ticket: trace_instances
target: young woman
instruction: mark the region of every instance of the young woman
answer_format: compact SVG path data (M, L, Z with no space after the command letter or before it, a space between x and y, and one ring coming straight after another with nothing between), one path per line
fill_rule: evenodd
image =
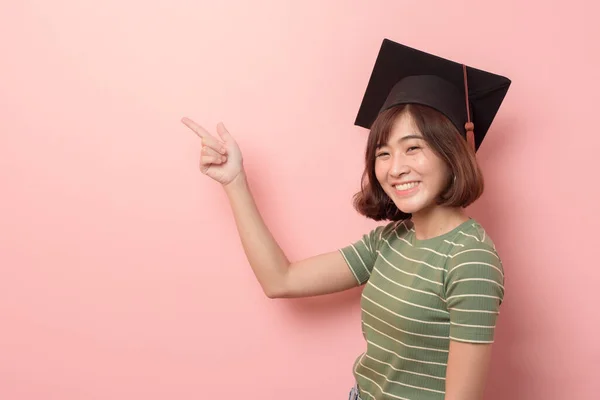
M508 79L458 64L384 39L356 124L370 128L366 149L363 183L354 203L357 211L369 218L388 221L348 246L294 263L290 262L261 218L247 182L240 149L232 136L221 123L217 128L218 136L214 136L186 117L182 121L202 138L200 171L220 183L227 194L247 258L266 295L275 298L322 295L364 285L361 301L363 334L366 341L366 351L357 357L353 367L356 385L350 392L350 399L481 399L490 359L496 321L504 294L504 270L492 241L480 224L465 213L464 208L474 202L483 192L483 179L474 155L511 83ZM477 137L473 131L473 122L477 127Z

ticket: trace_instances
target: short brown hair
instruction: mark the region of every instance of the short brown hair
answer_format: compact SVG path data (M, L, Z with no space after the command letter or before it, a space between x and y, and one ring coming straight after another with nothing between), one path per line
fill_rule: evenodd
M378 146L387 143L394 123L399 116L406 113L410 115L430 147L446 164L451 172L449 179L448 187L442 192L437 200L438 205L453 207L467 207L480 197L484 189L484 180L473 150L448 118L438 111L426 106L414 104L406 104L391 108L381 113L373 124L368 139L365 154L365 167L361 183L361 189L354 197L354 207L361 214L376 221L383 220L389 220L393 221L410 218L410 214L405 213L398 209L382 188L376 177L375 170L376 151Z

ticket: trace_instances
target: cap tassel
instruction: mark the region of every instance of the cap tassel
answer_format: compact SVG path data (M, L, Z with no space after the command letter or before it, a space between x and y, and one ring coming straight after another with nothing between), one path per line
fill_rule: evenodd
M474 124L471 122L467 122L465 125L467 142L474 151L475 149L475 145L474 128Z
M471 120L471 116L469 102L469 95L467 79L467 67L463 63L463 70L465 90L465 97L467 113L467 123L465 124L466 136L467 142L474 152L475 150L475 146L474 125Z

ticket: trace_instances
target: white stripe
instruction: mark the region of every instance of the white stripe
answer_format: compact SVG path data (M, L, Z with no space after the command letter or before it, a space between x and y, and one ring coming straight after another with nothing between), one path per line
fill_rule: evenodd
M391 229L389 235L385 238L388 239L392 236L391 235L396 231L397 226L397 222L393 224L392 223Z
M448 257L448 255L435 251L435 250L424 247L416 247L417 249L424 250L428 251L440 256L444 257ZM412 247L414 247L414 245L404 238L399 236L397 232L396 231L396 236L407 244Z
M392 283L396 285L412 291L421 293L435 297L436 297L445 303L447 301L436 293L432 293L407 286L398 283L384 275L382 272L377 269L375 269L375 273L376 272L381 276Z
M401 359L412 361L420 363L427 364L443 366L447 366L447 364L445 363L441 363L429 361L418 360L405 357L404 357L397 353L391 350L385 348L367 339L367 343L373 346L392 354Z
M377 252L380 257L393 268L402 273L408 275L413 276L428 282L441 286L443 286L443 284L442 283L427 279L427 278L422 277L417 274L407 272L402 270L398 268L384 257L382 253L378 250Z
M444 336L438 336L421 334L415 333L401 329L390 324L375 316L362 308L363 312L380 321L391 327L396 330L410 335L440 339L448 339ZM416 348L426 350L436 351L441 352L445 352L443 350L432 348L421 347L408 345L404 343L397 339L393 338L382 332L381 332L370 325L363 321L363 324L367 326L373 330L407 347ZM380 307L393 314L398 316L402 318L405 318L383 307ZM450 323L444 323L446 322L438 324L450 325ZM370 299L368 300L378 305ZM421 320L416 322L422 322Z
M465 327L474 328L494 329L495 329L496 326L491 326L473 325L461 324L453 322L451 322L452 325Z
M501 300L499 297L495 296L485 295L469 294L466 294L462 295L456 295L448 297L447 300L448 300L452 298L471 297L487 298L491 298Z
M401 400L411 400L406 398L398 396L388 393L384 392L383 390L376 382L369 378L355 371L355 373L358 375L371 382L376 386L378 387L381 392L391 397ZM373 397L373 399L377 399L373 395L369 393L369 395ZM360 390L364 391L363 389Z
M366 354L365 354L367 358L369 358L379 363L387 365L392 369L399 372L403 372L416 375L435 379L445 381L445 377L440 377L432 375L421 373L415 372L405 369L398 369L394 367L394 366L390 364L375 358Z
M406 347L418 349L423 350L433 351L443 353L448 353L448 350L431 348L417 346L409 345L403 342L398 339L393 338L386 334L376 329L363 321L363 325L367 326L374 331L395 341L401 344ZM362 311L379 320L385 323L395 329L402 332L419 336L431 337L436 338L440 338L446 340L450 337L440 337L424 335L414 334L395 327L376 317L362 309Z
M498 255L494 252L488 250L482 249L467 249L469 250L464 250L457 253L453 255L449 255L449 257L453 258L457 256L468 252L479 251L486 252L493 255L495 257L499 259Z
M405 221L406 223L406 220L402 220L402 225L404 225L405 229L410 232L414 232L414 228L410 228L406 225Z
M340 250L340 252L342 255L347 264L348 264L349 268L354 276L357 282L360 284L361 282L357 275L356 274L351 264L342 250Z
M355 247L354 245L351 245L352 248L361 262L363 266L367 272L367 273L370 277L370 272L360 255L358 251Z
M486 232L484 229L483 234L482 241L485 241L486 236Z
M420 250L423 250L431 252L442 257L446 257L453 258L461 254L474 251L480 251L488 253L493 255L494 257L499 258L496 253L488 250L482 249L476 248L478 249L472 249L464 250L455 254L444 254L432 249L424 247L416 247L411 243L403 237L400 237L397 232L395 232L398 239L402 240L404 242L410 246ZM462 246L464 245L448 242L457 246Z
M504 286L499 283L495 281L490 279L480 278L464 278L466 279L461 279L453 281L453 283L448 287L450 288L457 283L467 281L483 281L493 283L498 286L504 291Z
M480 239L473 235L467 234L462 231L459 231L459 233L464 235L470 237L474 238L476 241L480 242Z
M414 247L410 242L403 237L400 237L397 233L396 231L396 234L397 238L403 241L407 244L412 247Z
M363 353L360 358L360 361L357 363L356 364L354 368L354 373L356 373L358 375L370 380L370 379L359 373L357 369L359 365L361 360L363 359L366 354L364 353ZM369 392L365 390L367 389L361 388L360 387L360 391L367 394L373 398L375 400L376 400L374 396ZM366 400L365 398L364 400Z
M409 346L399 340L392 337L376 329L370 325L364 322L362 324L368 327L372 330L386 337L407 347L411 347L418 348L420 347L410 346ZM409 332L404 331L400 329L396 329L405 333L417 336L434 338L438 338L443 339L448 341L449 337L442 337L419 334L416 334ZM449 351L438 350L434 349L420 348L421 349L431 350L441 352L445 352L447 353ZM416 361L418 360L413 360Z
M376 400L375 396L369 392L365 389L364 388L360 388L360 391L367 394L373 398L375 400ZM359 375L364 377L362 374L358 373L357 368L360 362L360 360L356 365L354 369L354 372ZM361 360L363 359L366 354L367 353L363 353L360 359ZM362 399L365 400L367 399Z
M384 378L386 382L393 383L403 386L426 391L444 394L446 392L427 388L411 385L400 382L399 381L389 380L385 375L378 372L366 366L362 363L362 358L359 362L359 364L363 366L363 367ZM391 395L391 394L383 392L385 393L383 394Z
M475 343L490 344L494 342L493 340L491 341L472 340L468 340L459 338L457 338L450 336L450 339L455 341L467 343Z
M371 282L370 281L370 285L385 294L392 298L393 298L403 303L405 303L416 307L430 310L440 312L447 314L450 314L447 311L429 307L424 306L406 301L390 294L381 289Z
M478 249L470 249L462 251L452 255L453 254L444 254L432 249L424 247L416 247L406 239L399 236L398 237L399 239L406 243L406 244L419 250L424 250L433 253L442 257L453 258L461 254L468 252L479 251L488 253L494 255L494 257L499 258L497 254L491 251L477 248ZM463 246L460 244L456 244L452 244L459 246Z
M409 332L401 329L396 329L407 334L408 335L418 336L431 338L448 340L448 336L441 336L425 335L418 333ZM399 340L395 338L392 337L386 333L384 333L374 328L370 325L365 322L362 324L370 328L374 331L385 337L401 344L406 345ZM413 346L407 346L408 347L415 347ZM426 349L429 350L434 350L432 349Z
M400 252L391 246L389 242L388 241L384 239L384 242L386 242L388 246L392 250L403 258L409 261L425 265L433 269L438 270L444 270L444 268L442 267L436 267L425 262L420 260L414 259L409 258L405 256Z
M399 314L383 306L372 299L363 294L363 298L368 300L379 307L400 318L412 321L426 324L441 325L449 325L451 322L438 322L426 321L410 318ZM389 325L405 333L411 333L402 330L391 325ZM370 315L374 317L372 314L368 313L364 308L361 309L365 312ZM428 335L418 335L421 336L426 336ZM437 337L435 336L428 336L430 337ZM375 317L375 318L380 319L376 317ZM441 337L444 338L446 337Z
M367 394L374 400L376 400L375 396L369 392L365 389L364 388L360 388L361 392ZM366 399L361 399L364 400L368 400Z
M498 271L504 279L504 275L502 271L497 267L495 265L483 262L466 262L458 265L454 267L450 270L448 271L448 275L457 268L468 265L477 265L488 266Z
M364 240L364 238L361 238L361 240L365 247L366 248L372 253L373 251L370 245L370 242L368 246L367 244Z
M449 244L453 244L452 245L456 246L465 247L463 246L465 245L456 243L446 240L443 241Z
M451 311L465 312L478 313L486 313L499 315L501 313L498 311L480 310L465 309L453 308L448 309Z

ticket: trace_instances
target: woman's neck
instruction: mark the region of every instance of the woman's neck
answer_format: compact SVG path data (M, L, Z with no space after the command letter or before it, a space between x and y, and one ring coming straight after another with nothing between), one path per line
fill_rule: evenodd
M444 234L450 231L469 219L469 218L464 212L462 208L453 208L437 206L430 209L421 211L413 214L411 219L413 223L415 231L415 235L418 240L423 240L433 238Z

